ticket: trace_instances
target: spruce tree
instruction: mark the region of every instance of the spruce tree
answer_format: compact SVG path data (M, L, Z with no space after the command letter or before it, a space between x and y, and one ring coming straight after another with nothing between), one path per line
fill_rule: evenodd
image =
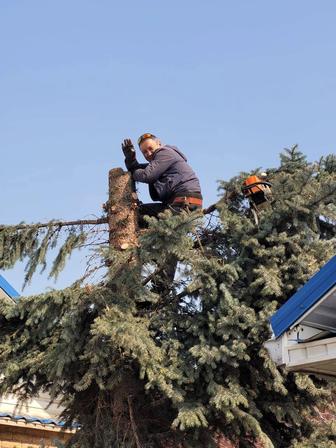
M61 417L70 425L78 425L78 430L69 445L78 448L136 447L216 447L226 438L242 447L282 447L335 446L335 427L316 429L318 409L332 406L332 383L313 375L290 373L275 366L263 345L270 336L269 317L336 252L336 157L332 155L310 164L296 146L281 153L280 167L268 170L269 179L273 186L273 201L260 212L258 227L254 222L249 205L241 191L242 183L249 173L241 173L229 181L220 183L220 199L216 206L216 212L205 216L198 212L175 215L168 211L157 218L147 218L148 229L141 231L138 244L122 250L107 244L99 246L96 253L107 266L107 275L88 289L80 280L68 288L22 298L15 304L3 301L0 305L0 365L2 374L1 393L14 392L24 401L42 391L62 400L64 411ZM19 260L28 259L26 283L37 269L46 267L46 255L66 228L68 233L51 268L51 275L58 275L73 250L86 244L91 235L85 222L67 225L53 221L48 224L4 226L0 230L0 269L9 269ZM172 260L179 260L174 282L161 285L165 270Z

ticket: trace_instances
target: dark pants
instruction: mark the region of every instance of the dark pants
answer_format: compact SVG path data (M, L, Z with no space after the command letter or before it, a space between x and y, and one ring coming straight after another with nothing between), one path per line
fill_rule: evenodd
M166 210L171 210L173 214L177 214L185 210L194 211L200 208L200 207L196 205L180 204L176 204L152 203L148 203L144 204L139 204L139 224L140 228L146 228L148 224L144 221L143 216L158 217L158 215Z

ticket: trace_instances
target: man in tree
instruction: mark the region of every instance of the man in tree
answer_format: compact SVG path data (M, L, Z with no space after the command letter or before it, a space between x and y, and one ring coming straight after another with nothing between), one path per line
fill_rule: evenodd
M261 211L258 227L251 219L249 205L241 189L246 172L220 184L223 200L228 192L236 192L233 203L222 200L213 221L197 223L182 213L154 222L139 243L135 262L131 252L105 248L105 233L96 254L110 261L106 280L89 291L78 282L63 290L52 290L16 301L0 301L0 395L16 392L22 401L44 391L50 393L52 400L60 399L65 409L60 419L79 428L69 446L76 448L186 447L201 448L228 446L225 437L241 448L335 448L335 421L318 420L324 410L336 413L333 401L335 385L324 378L280 369L272 362L263 344L270 336L268 318L336 253L336 156L332 154L311 164L296 146L283 152L279 167L268 169L275 203ZM52 220L48 223L0 225L0 269L8 269L24 259L28 261L26 277L27 283L39 267L45 267L50 248L55 249L57 238L65 238L51 269L51 276L57 276L73 251L96 239L96 225L102 223L65 222ZM144 277L143 272L156 272L173 253L181 261L180 283L169 288L169 294L159 296L150 276ZM152 312L139 313L138 303L153 299ZM131 224L126 212L124 220L126 226Z
M149 186L149 192L152 199L162 203L141 204L139 208L139 214L142 215L156 216L168 208L176 212L184 209L188 209L192 211L202 207L202 195L199 180L194 172L187 162L185 155L175 146L163 145L158 137L150 133L145 133L139 137L138 144L143 155L149 163L141 164L137 161L134 147L131 139L125 139L122 144L122 149L125 156L125 163L128 170L132 172L133 179L138 182L147 183Z

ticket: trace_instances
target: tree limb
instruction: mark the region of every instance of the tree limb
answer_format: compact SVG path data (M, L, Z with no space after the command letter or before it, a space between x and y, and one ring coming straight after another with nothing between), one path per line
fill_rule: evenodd
M9 226L3 225L0 226L0 231L5 229L10 228L14 230L22 230L27 229L31 227L41 228L52 227L59 227L74 226L93 225L106 224L108 221L107 217L103 217L103 218L87 220L62 221L51 221L47 223L30 224L8 225Z
M202 211L204 215L209 214L213 212L217 209L217 204L219 203L214 203L216 204L213 204L208 207L207 208L202 210Z
M7 228L11 228L14 230L22 230L27 229L31 227L41 228L54 227L67 227L74 226L93 225L108 224L108 218L106 217L96 219L77 220L69 221L51 221L46 223L30 224L8 225L0 225L0 231L1 231ZM202 211L204 215L211 213L217 209L217 203L211 205Z

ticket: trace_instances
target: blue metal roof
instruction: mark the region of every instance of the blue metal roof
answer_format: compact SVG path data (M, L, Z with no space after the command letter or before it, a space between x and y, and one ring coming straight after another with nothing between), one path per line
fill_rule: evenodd
M46 419L32 416L24 415L18 415L10 413L0 413L0 419L3 418L9 418L16 421L23 420L24 420L28 423L29 423L51 424L59 427L63 427L65 426L65 422L56 420L57 419ZM75 423L71 425L71 429L77 429L81 426L80 425L76 423Z
M62 427L66 424L64 422L55 420L56 419L46 419L35 417L24 415L17 415L9 413L0 413L0 418L5 418L3 417L9 418L16 421L20 420L24 420L28 423L52 424L56 426Z
M10 297L14 299L15 298L19 297L19 294L0 274L0 288Z
M336 256L335 256L326 264L305 284L271 317L270 321L275 337L279 337L286 331L330 290L336 285Z

